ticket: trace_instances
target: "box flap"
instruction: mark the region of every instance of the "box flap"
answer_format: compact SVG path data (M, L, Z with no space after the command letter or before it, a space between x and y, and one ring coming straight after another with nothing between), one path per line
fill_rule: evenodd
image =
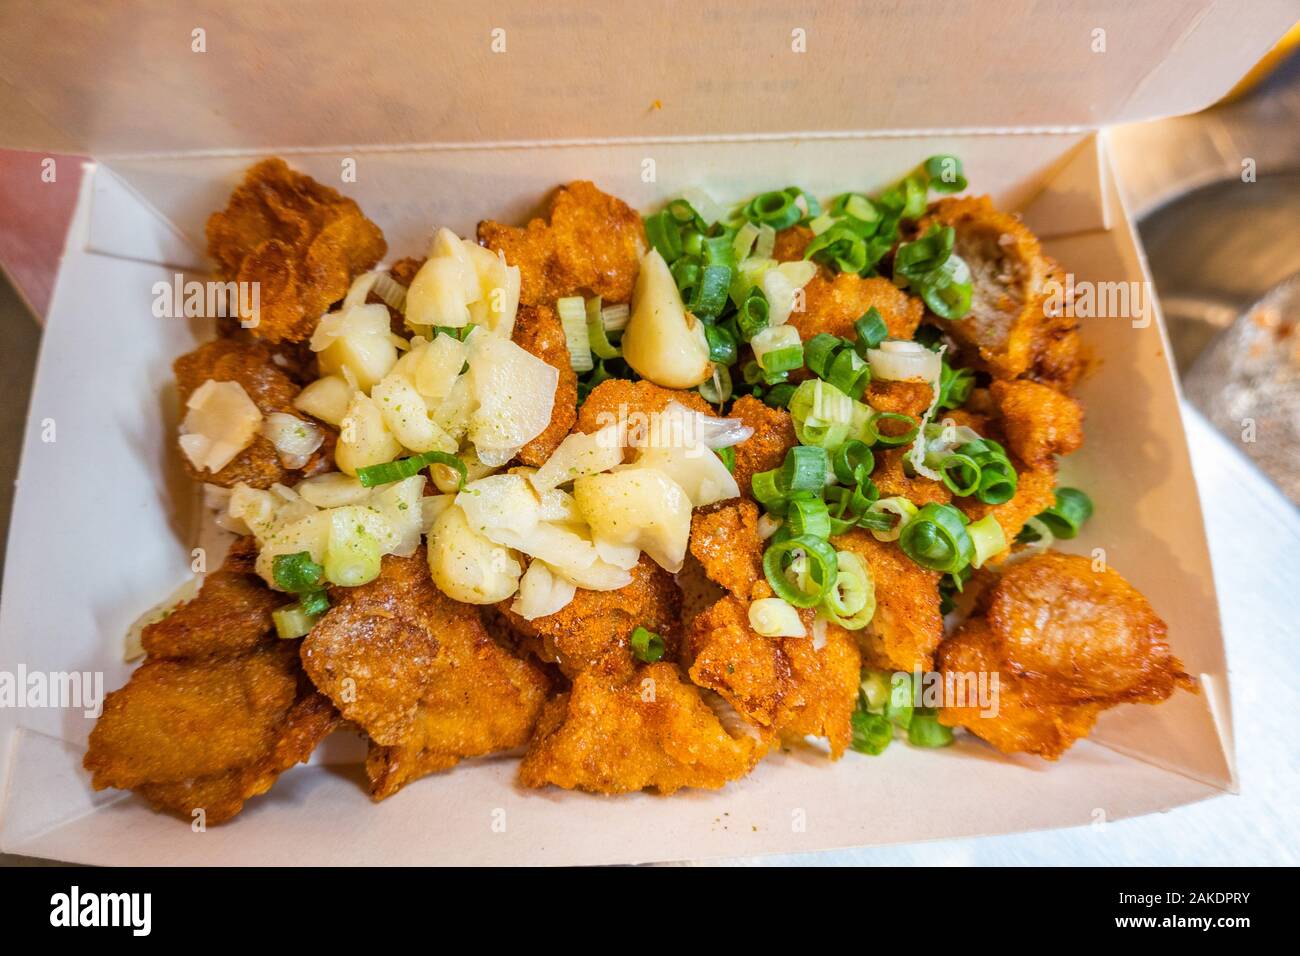
M449 144L959 129L1093 127L1199 109L1227 91L1295 20L1290 0L1256 0L1246 18L1233 0L1171 0L1165 3L1088 5L1024 0L979 3L909 0L802 8L767 0L726 11L695 3L616 0L596 7L516 0L449 11L440 6L351 0L250 0L228 5L207 0L178 6L146 0L103 6L80 2L7 7L0 14L0 146L84 151L99 156L225 150L250 151Z

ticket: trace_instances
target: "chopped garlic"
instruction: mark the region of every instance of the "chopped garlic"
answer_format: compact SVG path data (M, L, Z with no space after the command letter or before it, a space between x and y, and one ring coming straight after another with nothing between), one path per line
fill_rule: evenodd
M305 386L293 400L294 407L318 419L336 427L340 426L345 415L353 394L356 389L341 376L335 375L326 375Z
M589 523L594 536L615 545L636 545L666 570L675 573L681 570L689 538L692 505L684 490L666 474L654 468L631 467L612 472L579 478L574 485L574 494L580 510Z
M262 421L262 414L238 382L219 382L209 379L190 395L179 441L181 449L196 469L218 472L252 442Z
M510 609L527 621L556 613L572 601L576 593L576 585L553 573L545 563L534 559L520 581L518 594Z
M311 349L317 353L322 374L350 373L361 390L367 391L390 371L398 359L398 351L391 339L391 327L387 307L379 303L359 305L326 315L320 322L311 340Z
M359 468L390 461L398 457L402 450L401 444L389 431L380 410L372 399L361 392L356 392L341 425L340 435L335 448L335 463L340 470L354 476Z
M480 459L487 465L500 466L513 458L520 448L541 433L549 425L559 379L559 371L512 342L494 335L476 332L469 337L469 375L477 408L470 417L468 436L475 445Z
M420 453L431 451L454 453L458 450L458 443L433 420L423 398L409 379L394 371L388 375L371 389L371 398L378 408L385 425L395 438L407 449Z
M805 637L807 632L797 610L791 605L779 598L773 597L756 600L751 603L748 612L749 623L756 633L768 637Z
M288 469L302 469L324 441L324 432L315 425L291 414L274 411L268 415L261 429L262 434L274 445L282 465Z
M510 550L489 540L471 529L462 509L454 505L442 511L435 520L429 536L427 556L431 574L436 585L451 598L470 604L492 604L511 596L517 589L522 569Z
M623 459L622 424L613 424L589 434L575 433L566 437L547 460L531 478L533 486L543 493L584 476L607 471L621 464Z

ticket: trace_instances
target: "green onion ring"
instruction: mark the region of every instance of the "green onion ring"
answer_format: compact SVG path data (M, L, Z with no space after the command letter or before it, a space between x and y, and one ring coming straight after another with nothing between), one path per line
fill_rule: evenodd
M1076 537L1082 526L1093 515L1093 504L1089 496L1079 489L1067 487L1058 487L1054 492L1055 504L1036 516L1052 533L1058 539L1070 539Z
M844 484L863 484L864 477L869 478L875 466L874 453L866 443L858 440L849 440L840 445L832 455L832 467L837 479Z
M763 557L763 569L768 582L779 597L796 607L805 608L815 606L823 600L836 581L838 564L835 549L825 540L808 535L797 535L769 545ZM786 578L785 558L794 556L798 552L802 552L808 560L807 581L817 589L804 591Z
M887 447L895 447L911 443L917 437L919 426L916 420L909 416L893 412L876 412L868 419L867 430L871 444L877 444ZM897 435L890 435L880 432L879 423L887 421L892 422L906 422L909 426L908 432Z
M899 540L900 547L916 564L931 570L955 574L971 563L975 552L962 513L950 505L930 503L922 507L918 513L902 530Z
M805 491L820 494L825 487L827 474L830 469L827 452L824 448L799 445L789 450L777 476L778 486L783 494L788 495L794 492Z
M786 519L793 536L809 535L824 539L829 538L831 531L831 524L828 506L823 499L813 498L791 500Z
M981 486L981 466L970 456L959 454L950 454L941 461L938 467L943 483L955 496L966 497L976 492Z
M876 609L875 583L864 561L854 552L842 550L837 552L837 579L824 600L822 607L826 617L834 623L848 630L860 630L870 622Z

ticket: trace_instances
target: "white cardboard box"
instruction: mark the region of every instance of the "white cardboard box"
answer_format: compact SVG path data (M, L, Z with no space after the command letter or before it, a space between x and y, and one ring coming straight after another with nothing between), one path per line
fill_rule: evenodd
M357 181L342 186L385 231L393 258L422 251L434 223L471 235L478 218L523 219L557 183L583 177L643 208L696 184L727 200L794 182L820 195L882 187L936 151L961 154L972 188L1023 214L1078 280L1146 282L1142 254L1108 171L1104 124L1199 108L1225 91L1294 19L1291 3L1265 0L1242 16L1236 4L1206 0L1138 5L882 3L815 12L764 2L727 15L691 4L606 4L595 14L571 4L508 4L469 14L330 1L308 5L253 2L183 11L141 2L135 14L71 4L0 18L0 145L81 151L97 157L85 178L42 344L15 504L0 614L0 671L102 671L108 690L126 681L120 638L131 620L185 579L200 516L175 456L170 361L210 333L185 321L151 317L152 284L203 265L203 224L254 158L276 152L321 181L337 185L343 159L356 160ZM724 791L610 798L517 788L512 759L485 759L419 782L378 806L368 801L349 741L333 738L312 766L294 769L231 823L200 833L120 792L92 793L80 762L91 721L73 710L0 708L0 849L90 863L587 863L750 855L1070 826L1161 810L1234 789L1231 713L1213 580L1162 324L1146 324L1124 318L1085 320L1083 334L1102 362L1079 391L1088 408L1087 445L1064 463L1063 480L1088 488L1100 507L1074 550L1101 548L1168 621L1173 647L1204 689L1155 707L1119 707L1058 763L1002 756L968 737L942 752L894 746L881 758L780 753Z

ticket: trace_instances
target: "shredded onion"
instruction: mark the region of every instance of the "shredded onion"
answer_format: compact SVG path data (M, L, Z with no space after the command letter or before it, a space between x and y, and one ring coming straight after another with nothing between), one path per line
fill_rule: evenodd
M694 186L689 186L682 191L681 197L687 201L707 224L711 225L724 219L726 215L722 207L707 193L701 188Z
M939 434L925 440L925 457L933 461L940 461L952 453L963 444L981 439L980 435L968 426L951 424L951 419L946 419L942 422L931 423L931 427L940 427Z
M601 322L607 332L612 332L624 330L630 317L630 306L625 303L604 306L601 310Z
M143 657L145 653L142 643L142 633L145 627L164 619L178 606L191 600L197 595L201 581L200 577L196 575L187 579L162 601L145 611L133 622L125 636L123 660L129 663Z
M942 481L942 475L925 464L926 443L925 430L937 410L941 392L942 357L947 350L947 345L942 345L937 352L931 352L916 343L907 343L929 353L933 358L933 368L929 382L932 393L932 400L918 426L917 436L910 449L907 456L916 473L935 481ZM890 344L886 342L882 346Z
M812 646L814 651L819 651L826 646L827 640L827 628L828 620L819 613L814 620L812 628Z
M916 342L887 340L876 349L868 350L868 360L873 378L889 381L921 381L932 382L938 379L941 373L941 353L933 352Z
M630 447L685 448L701 444L712 450L736 445L752 436L753 429L737 419L704 415L674 401L665 406L662 412L653 415L648 429L629 429L626 440Z
M390 307L399 312L404 313L406 301L407 289L386 273L377 273L372 290L379 297Z
M363 304L369 293L376 283L380 273L372 271L364 273L356 278L352 283L345 297L341 311L345 311L354 306Z
M749 439L754 433L753 428L736 419L703 415L698 416L699 421L698 436L700 443L713 450L734 446Z

